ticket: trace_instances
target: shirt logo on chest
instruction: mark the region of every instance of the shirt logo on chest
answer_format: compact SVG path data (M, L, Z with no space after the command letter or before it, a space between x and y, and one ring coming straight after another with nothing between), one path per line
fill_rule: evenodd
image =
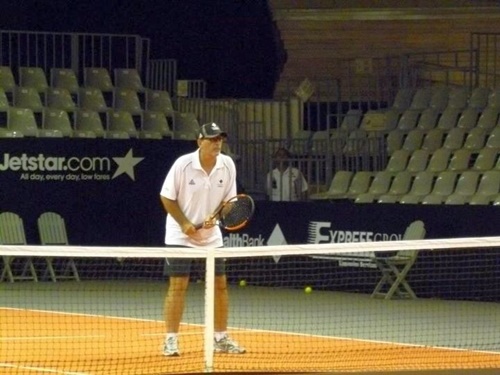
M192 179L191 179L189 183L189 185L196 185L195 181Z

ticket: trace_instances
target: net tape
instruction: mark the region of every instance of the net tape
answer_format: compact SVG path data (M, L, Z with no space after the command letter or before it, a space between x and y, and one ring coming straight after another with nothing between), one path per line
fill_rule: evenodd
M175 248L157 247L79 246L68 245L58 246L34 245L0 245L0 254L7 256L47 256L70 257L124 257L161 258L170 256L174 253L177 258L207 258L208 253L215 258L229 258L264 256L313 255L327 253L331 254L358 253L373 251L378 252L390 252L408 250L416 250L471 249L500 247L500 236L475 237L459 238L412 240L367 242L336 243L281 245L216 248Z

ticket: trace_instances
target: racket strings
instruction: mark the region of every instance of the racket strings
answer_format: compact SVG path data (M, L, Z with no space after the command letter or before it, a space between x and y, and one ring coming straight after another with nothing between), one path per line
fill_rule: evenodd
M234 201L229 201L227 204L228 209L223 210L221 213L220 220L224 227L228 229L240 226L250 219L253 213L254 209L254 205L252 199L240 198Z

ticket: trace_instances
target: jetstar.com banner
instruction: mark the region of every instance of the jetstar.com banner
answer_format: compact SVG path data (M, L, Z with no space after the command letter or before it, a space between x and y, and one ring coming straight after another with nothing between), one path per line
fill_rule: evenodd
M9 139L0 141L0 211L12 211L23 217L28 243L39 243L35 220L45 211L59 212L67 221L69 241L74 244L105 245L133 245L162 244L164 236L164 217L159 198L161 185L172 163L179 155L194 150L196 146L195 142L159 140L65 139Z

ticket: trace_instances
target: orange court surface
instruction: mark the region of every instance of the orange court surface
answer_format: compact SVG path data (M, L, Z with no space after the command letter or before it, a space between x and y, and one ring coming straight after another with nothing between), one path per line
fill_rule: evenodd
M203 339L203 326L183 324L180 332L181 356L173 358L164 357L160 351L164 335L164 323L160 321L20 309L0 308L1 333L0 344L0 375L32 374L67 374L80 375L197 373L204 372ZM500 368L500 354L396 344L278 332L232 329L233 337L245 345L248 353L240 355L215 354L213 372L353 372L374 371L382 373L405 370L424 370Z

